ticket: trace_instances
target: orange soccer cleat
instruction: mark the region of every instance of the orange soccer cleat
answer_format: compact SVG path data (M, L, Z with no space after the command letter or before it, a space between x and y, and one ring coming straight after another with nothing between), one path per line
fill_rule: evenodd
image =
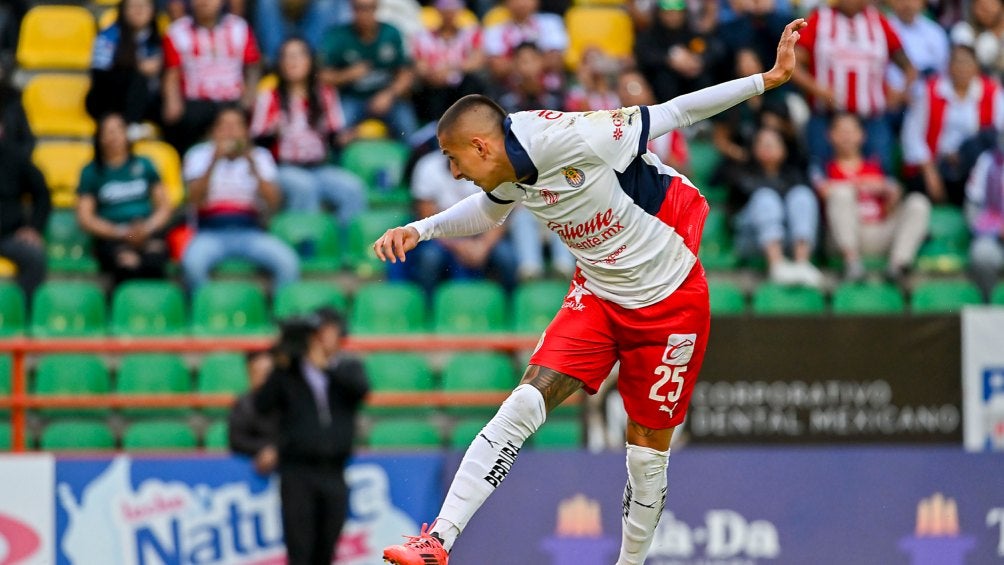
M383 556L385 562L396 565L448 565L448 553L443 547L441 541L429 533L427 523L423 525L419 536L404 536L409 539L403 544L390 546L384 549Z

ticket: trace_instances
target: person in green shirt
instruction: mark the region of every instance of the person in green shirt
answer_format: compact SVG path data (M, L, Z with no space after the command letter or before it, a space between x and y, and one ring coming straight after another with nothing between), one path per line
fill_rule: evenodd
M414 82L414 71L401 34L393 25L378 21L376 17L377 0L351 0L354 22L332 28L325 35L321 52L323 67L321 78L324 83L338 88L347 127L351 127L368 118L376 118L385 121L393 136L405 138L414 132L418 126L413 106L408 98Z
M94 142L94 160L83 169L78 189L77 216L81 228L95 238L95 254L103 272L111 276L115 284L134 278L164 278L168 259L168 249L165 238L165 228L171 217L172 207L160 178L152 163L144 157L134 155L126 135L126 122L120 114L109 114L100 119Z

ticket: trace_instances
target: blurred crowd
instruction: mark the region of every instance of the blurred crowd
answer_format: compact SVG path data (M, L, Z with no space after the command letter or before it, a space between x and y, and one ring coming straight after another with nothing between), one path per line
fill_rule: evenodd
M81 174L76 207L79 224L95 241L95 256L112 281L163 276L170 256L178 260L189 289L205 283L220 263L237 257L267 270L279 286L300 278L299 253L267 230L268 217L277 210L330 211L342 230L369 206L365 181L339 165L339 155L375 120L413 149L408 182L416 218L436 213L478 189L451 177L430 126L457 97L487 92L509 112L528 110L586 111L657 102L771 67L783 25L801 15L809 22L798 43L799 69L789 84L688 129L651 141L650 150L686 176L692 172L688 143L708 139L722 159L705 183L728 189L725 204L737 252L744 261L764 262L768 279L778 284L820 287L827 279L820 265L839 265L838 278L855 282L876 276L906 286L930 227L932 205L963 209L972 236L970 274L988 297L1004 266L1004 97L999 80L1004 69L1004 0L887 0L835 0L830 3L782 0L634 0L605 6L629 22L625 37L606 37L600 45L576 45L572 0L433 0L425 7L412 0L121 0L115 22L100 31L94 45L86 107L97 122L93 160ZM575 262L556 238L517 208L504 226L476 237L423 243L406 265L390 269L389 279L413 279L430 292L445 278L495 277L509 290L525 280L572 273ZM41 236L49 208L44 181L30 161L34 140L16 91L5 85L0 98L0 254L17 264L19 281L29 295L46 275ZM152 162L132 152L133 142L160 135L179 151L188 196L182 210L173 209ZM9 49L25 6L14 2L5 8L1 47Z

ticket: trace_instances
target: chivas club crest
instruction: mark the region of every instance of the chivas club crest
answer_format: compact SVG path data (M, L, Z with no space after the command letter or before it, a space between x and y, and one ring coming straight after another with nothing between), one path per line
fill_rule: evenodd
M580 169L568 166L570 167L564 167L560 170L566 181L571 187L576 188L581 187L585 181L585 173Z

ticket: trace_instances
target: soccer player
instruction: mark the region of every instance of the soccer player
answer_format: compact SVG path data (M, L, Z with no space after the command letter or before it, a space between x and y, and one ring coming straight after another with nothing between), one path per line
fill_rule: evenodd
M462 461L436 521L406 542L384 549L384 560L397 565L446 565L449 551L476 511L507 476L525 440L543 424L547 413L580 388L594 394L617 360L620 364L618 385L629 419L627 434L627 484L624 491L623 535L618 565L643 564L665 503L669 446L673 431L683 420L704 354L710 327L707 283L696 253L709 205L690 181L646 151L648 140L698 121L788 81L795 66L794 47L805 21L799 18L786 26L779 43L776 63L770 71L726 82L656 105L588 113L566 113L546 110L505 114L497 104L479 94L461 98L439 120L437 136L455 177L469 179L484 190L435 215L386 232L373 246L380 260L401 261L422 239L477 234L500 224L518 200L566 242L577 258L577 270L560 311L542 335L521 382L471 444Z

